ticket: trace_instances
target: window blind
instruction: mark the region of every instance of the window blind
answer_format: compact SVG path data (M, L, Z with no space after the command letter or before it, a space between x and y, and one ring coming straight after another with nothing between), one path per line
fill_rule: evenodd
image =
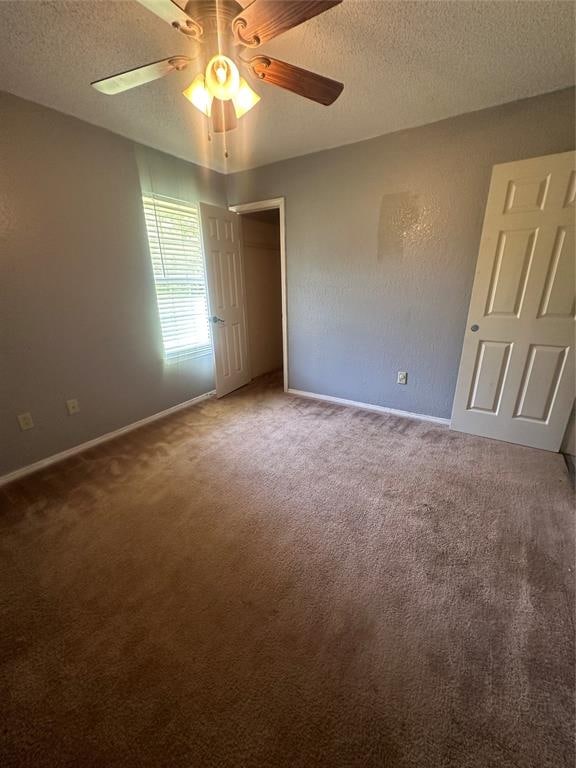
M208 353L211 349L211 341L208 317L208 304L198 208L192 204L155 195L144 195L143 200L150 252L152 262L165 356L167 360Z

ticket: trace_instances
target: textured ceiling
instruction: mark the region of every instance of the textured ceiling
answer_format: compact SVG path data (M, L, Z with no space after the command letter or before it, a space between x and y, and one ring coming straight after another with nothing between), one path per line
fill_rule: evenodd
M187 54L191 45L182 35L135 2L101 0L47 1L0 0L0 88L56 109L180 157L223 171L230 172L348 143L571 85L574 81L574 4L557 0L551 2L499 0L428 0L389 2L385 0L344 0L343 4L262 46L259 50L343 81L346 88L337 103L327 108L260 82L256 87L263 97L259 105L240 121L238 129L226 135L230 159L225 161L222 136L208 143L205 118L180 95L196 73L191 69L116 96L103 96L89 86L91 80L175 54Z

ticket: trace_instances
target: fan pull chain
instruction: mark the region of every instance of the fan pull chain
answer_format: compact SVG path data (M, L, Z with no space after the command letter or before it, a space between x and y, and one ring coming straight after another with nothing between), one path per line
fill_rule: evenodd
M212 142L212 135L210 131L211 130L208 130L207 135L207 140L208 142ZM226 147L224 149L224 158L227 159L229 158L229 153Z

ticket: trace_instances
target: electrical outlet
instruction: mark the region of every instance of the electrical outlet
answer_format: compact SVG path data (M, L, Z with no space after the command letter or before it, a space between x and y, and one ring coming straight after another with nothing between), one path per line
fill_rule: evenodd
M80 411L79 401L76 399L69 399L66 401L66 405L69 415L74 415Z
M397 383L399 384L406 385L407 381L408 375L406 371L398 371L397 376Z
M33 420L31 413L27 412L17 416L18 422L21 430L24 431L31 429L35 426Z

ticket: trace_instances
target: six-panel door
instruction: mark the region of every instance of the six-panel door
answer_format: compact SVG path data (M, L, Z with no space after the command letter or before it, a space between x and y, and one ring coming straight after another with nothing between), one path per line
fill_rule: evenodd
M218 398L248 383L251 377L247 345L245 296L241 247L239 234L238 215L230 211L202 203L200 207L204 250L206 266L215 360L216 390Z
M576 192L575 153L569 152L494 166L490 187L452 415L452 429L555 451L559 451L574 397L575 288L574 213Z

